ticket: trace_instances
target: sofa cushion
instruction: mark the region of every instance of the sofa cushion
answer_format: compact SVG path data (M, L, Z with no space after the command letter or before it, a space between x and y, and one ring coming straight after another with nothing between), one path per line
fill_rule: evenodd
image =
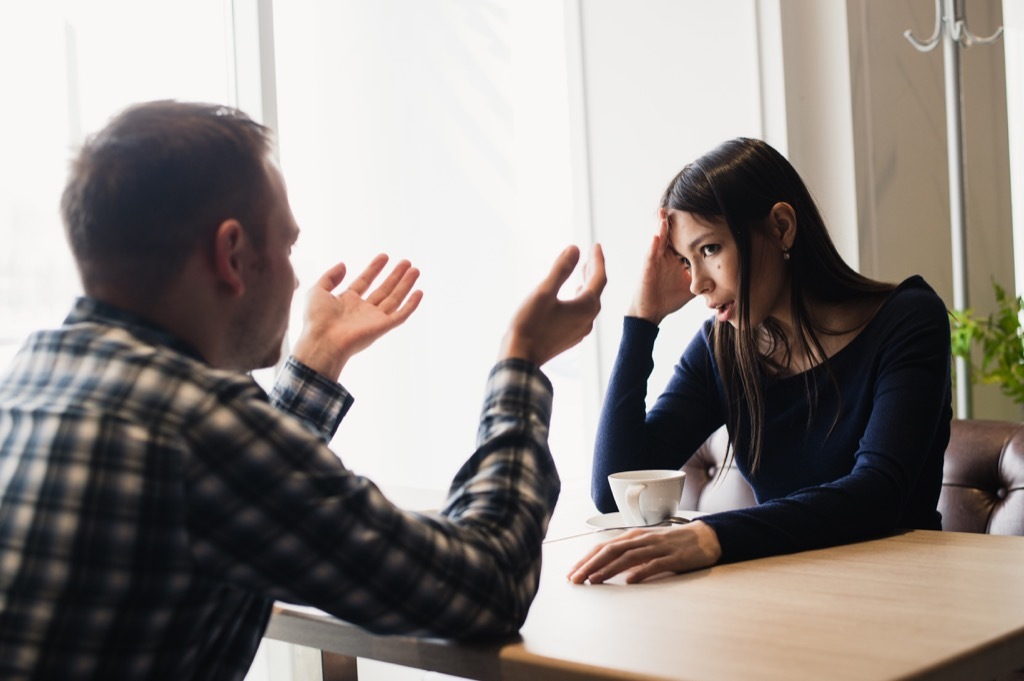
M950 442L947 448L943 471L943 485L938 506L944 530L997 534L1024 535L1024 424L1006 421L984 420L953 420Z

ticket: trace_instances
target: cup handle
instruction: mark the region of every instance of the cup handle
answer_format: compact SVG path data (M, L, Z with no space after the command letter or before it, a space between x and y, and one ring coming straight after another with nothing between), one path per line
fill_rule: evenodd
M628 486L626 492L626 500L627 508L631 510L636 509L635 515L641 524L647 524L647 521L643 514L643 510L640 504L640 496L642 492L646 487L646 484L640 483L635 483Z

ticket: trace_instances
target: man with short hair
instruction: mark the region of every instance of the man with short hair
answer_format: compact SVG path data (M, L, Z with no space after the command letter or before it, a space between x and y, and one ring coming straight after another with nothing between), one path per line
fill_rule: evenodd
M345 265L335 265L311 289L303 329L269 396L245 372L277 363L296 281L288 256L299 232L288 203L284 182L270 155L270 132L238 111L216 106L165 101L131 106L85 144L73 165L61 204L66 230L85 290L60 329L33 333L0 378L0 679L238 679L245 676L276 600L309 604L376 632L455 637L509 634L520 628L538 586L541 544L560 485L546 442L553 391L540 366L590 333L606 280L600 247L593 247L593 271L573 300L556 297L580 258L575 246L562 251L550 273L520 307L500 345L499 360L489 377L476 451L458 473L440 514L414 513L394 507L372 482L347 470L327 446L353 399L336 381L348 359L406 320L420 303L416 269L402 260L375 286L388 258L380 254L344 291Z

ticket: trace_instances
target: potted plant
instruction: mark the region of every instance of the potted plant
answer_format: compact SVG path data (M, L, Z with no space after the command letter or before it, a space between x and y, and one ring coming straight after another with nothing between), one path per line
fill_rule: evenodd
M971 347L978 346L981 353L980 365L971 363L973 381L998 385L1003 394L1019 404L1024 404L1024 334L1021 317L1024 297L1010 297L1001 286L993 282L997 307L996 311L984 317L975 316L972 309L950 311L952 355L956 357L962 357L971 362Z

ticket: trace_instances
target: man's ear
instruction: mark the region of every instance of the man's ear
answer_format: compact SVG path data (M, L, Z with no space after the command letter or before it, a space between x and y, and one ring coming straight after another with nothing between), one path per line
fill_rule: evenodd
M244 253L246 246L246 236L241 224L235 219L228 219L219 225L215 233L213 252L213 261L216 279L222 285L235 297L239 297L245 293L244 267Z
M771 233L780 240L780 244L784 249L788 249L792 248L795 238L797 227L797 222L794 210L790 204L784 202L780 202L773 205L769 214L769 224Z

